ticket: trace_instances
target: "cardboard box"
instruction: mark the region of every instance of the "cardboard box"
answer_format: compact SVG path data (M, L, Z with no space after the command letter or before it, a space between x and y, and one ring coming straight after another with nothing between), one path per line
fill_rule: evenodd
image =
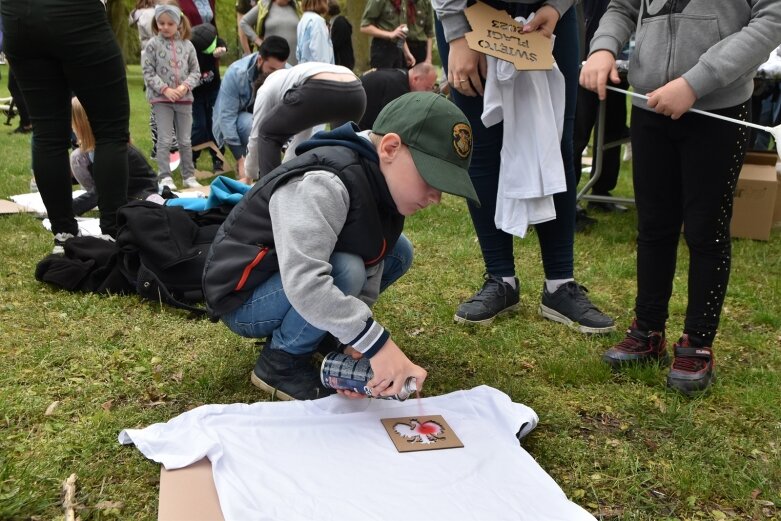
M775 209L773 219L774 227L781 227L781 159L776 165L777 179L777 191Z
M770 236L776 204L778 185L777 175L775 167L778 157L776 153L748 152L735 191L733 213L731 224L731 233L732 237L768 240Z

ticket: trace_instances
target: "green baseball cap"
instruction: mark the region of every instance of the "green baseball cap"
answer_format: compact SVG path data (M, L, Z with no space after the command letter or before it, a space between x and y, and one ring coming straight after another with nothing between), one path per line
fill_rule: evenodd
M469 177L468 172L472 151L472 131L467 119L461 110L443 96L430 92L411 92L405 94L386 105L376 119L372 129L373 133L381 135L395 133L399 135L403 143L409 147L413 160L420 174L429 185L438 190L466 198L479 205L479 200Z

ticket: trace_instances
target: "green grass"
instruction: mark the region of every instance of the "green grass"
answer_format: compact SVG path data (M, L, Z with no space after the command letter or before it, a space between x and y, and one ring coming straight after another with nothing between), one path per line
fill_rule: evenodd
M622 337L622 331L603 337L586 337L536 316L543 275L535 234L516 244L516 263L522 286L521 311L486 328L466 328L452 323L453 309L480 285L483 266L465 203L447 195L442 204L408 220L407 232L417 249L413 270L383 296L374 311L411 358L430 370L425 394L437 394L487 383L537 410L542 422L524 445L573 500L605 519L779 519L781 512L781 236L777 229L769 242L734 240L733 273L716 347L718 379L709 395L692 401L664 389L664 369L646 368L613 375L598 359L604 349ZM159 466L115 440L120 429L165 421L200 404L263 401L267 397L250 385L248 375L258 351L253 342L233 335L227 328L133 296L101 296L60 291L34 281L35 264L50 251L51 237L33 216L0 216L0 358L0 519L52 519L61 516L60 483L75 472L81 519L156 519ZM634 292L634 210L622 215L599 216L599 225L576 238L576 270L579 281L589 287L593 300L624 327L631 321ZM29 136L8 134L13 127L0 127L0 197L27 191L29 176ZM132 136L143 151L149 149L148 107L143 98L138 67L131 67ZM687 256L682 244L669 325L671 337L680 331L685 308ZM619 193L631 195L627 172L623 173ZM59 402L49 415L44 414L53 402Z

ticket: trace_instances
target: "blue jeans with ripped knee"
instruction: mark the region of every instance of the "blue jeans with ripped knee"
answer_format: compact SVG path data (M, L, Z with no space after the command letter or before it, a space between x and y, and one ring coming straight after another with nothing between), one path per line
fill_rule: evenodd
M256 288L250 297L238 308L222 317L222 321L234 332L242 336L252 338L270 337L269 347L283 350L291 354L300 355L314 352L320 342L327 332L312 326L291 305L283 288L280 274L276 273ZM367 278L365 266L362 259L357 255L335 252L330 260L334 285L346 294L357 296L365 285ZM380 293L402 276L411 266L413 254L412 243L402 233L393 249L384 260Z

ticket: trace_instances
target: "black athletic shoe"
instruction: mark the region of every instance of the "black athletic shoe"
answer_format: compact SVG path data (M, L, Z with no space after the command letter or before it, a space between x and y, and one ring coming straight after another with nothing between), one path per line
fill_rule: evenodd
M625 338L617 344L608 349L603 355L602 360L614 368L619 368L624 365L650 363L660 362L667 366L669 358L666 348L666 340L663 332L655 331L642 331L637 326L637 322L633 321L632 325L627 329Z
M312 354L294 355L279 349L273 349L266 346L261 352L254 369L251 374L251 382L259 388L271 394L273 398L284 400L311 400L325 397L335 392L326 388L321 383L319 373L312 364Z
M688 335L684 334L674 346L674 361L667 378L667 386L688 396L694 396L706 392L715 377L713 356L711 347L695 347L690 344Z
M547 319L562 323L583 333L594 334L611 332L615 330L614 320L601 312L589 299L586 294L588 290L583 286L573 281L562 284L554 293L549 293L544 283L539 311L540 315Z
M515 279L516 287L514 288L500 277L496 277L486 273L484 277L485 281L482 288L469 299L459 306L454 316L454 321L458 323L488 325L500 314L513 311L517 308L519 301L519 283L517 278Z

